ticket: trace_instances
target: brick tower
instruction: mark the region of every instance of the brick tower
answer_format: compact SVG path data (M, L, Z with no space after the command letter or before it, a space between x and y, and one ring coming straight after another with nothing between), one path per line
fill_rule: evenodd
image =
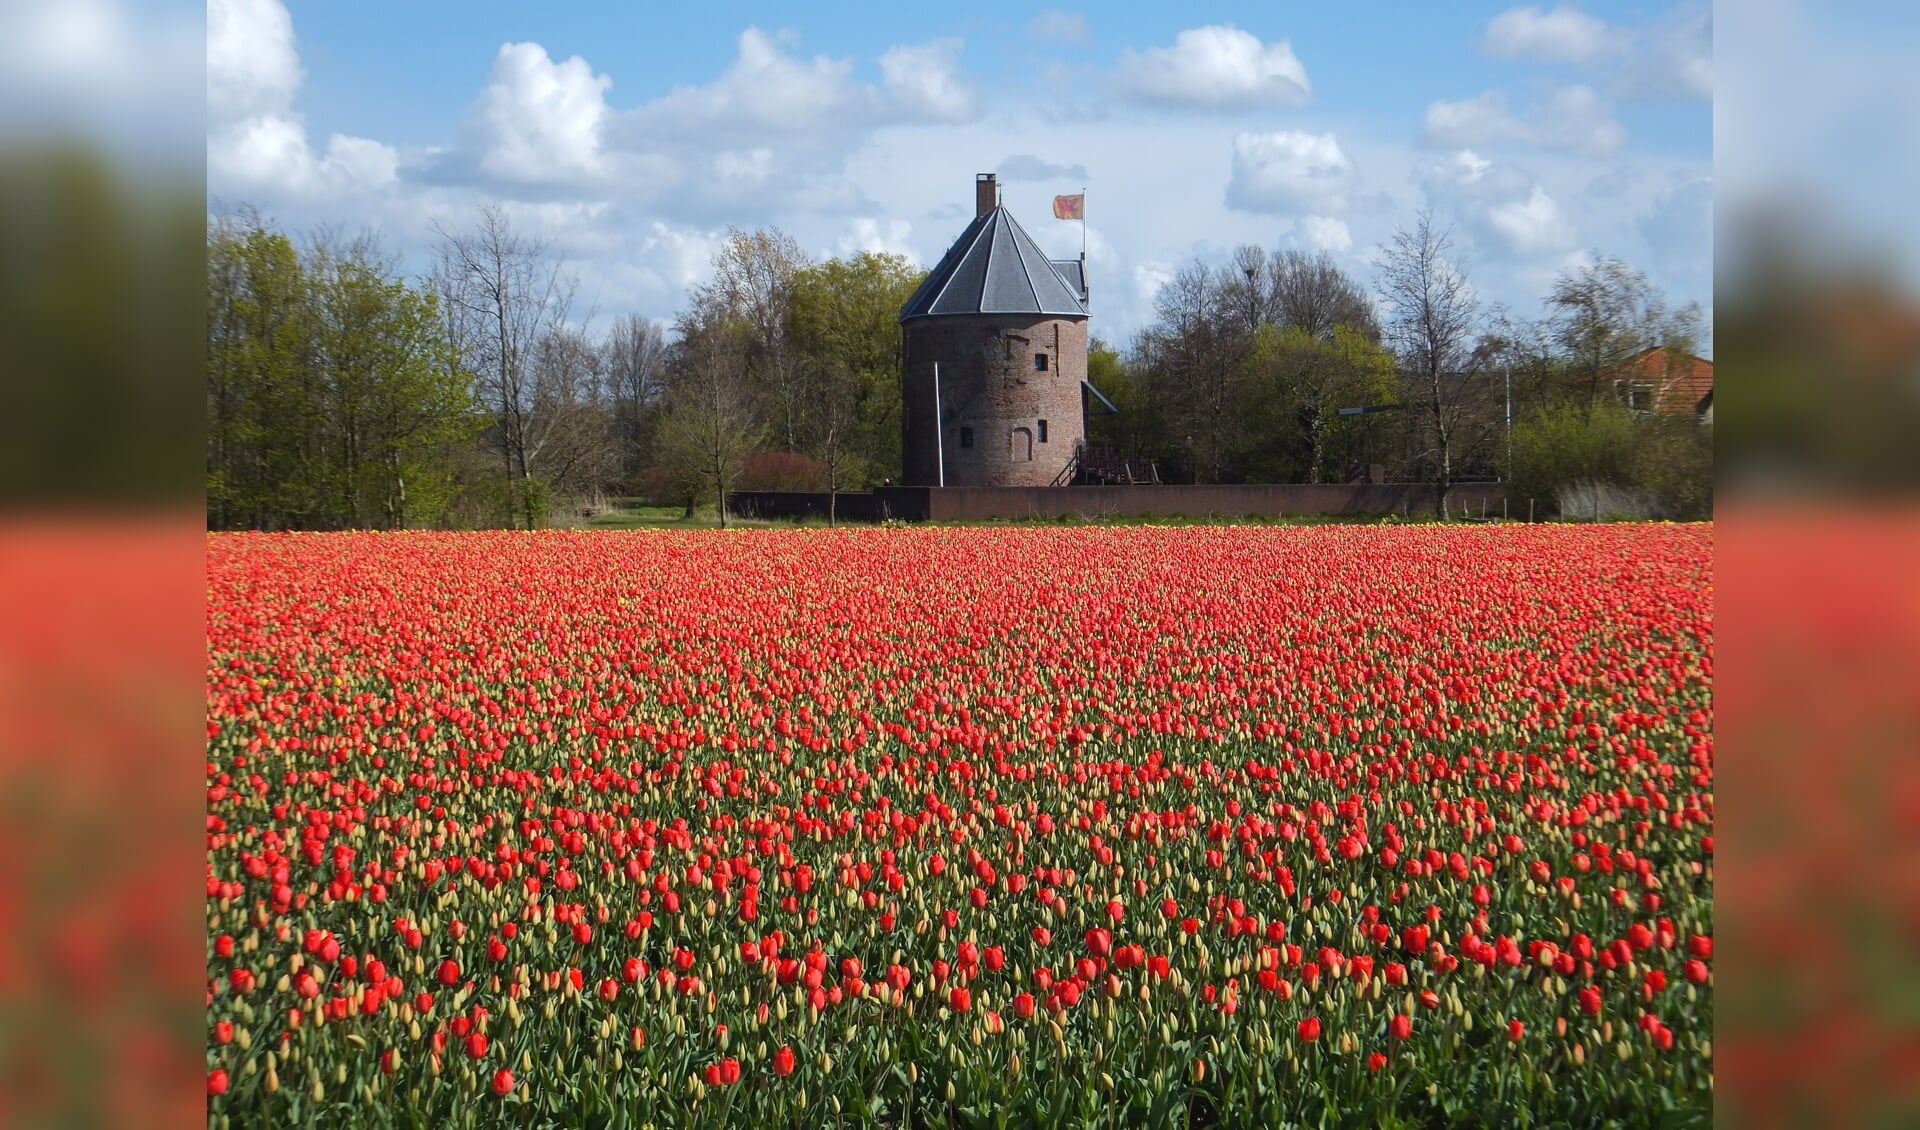
M976 177L976 216L900 312L905 354L903 401L904 483L919 486L1047 486L1071 476L1085 433L1082 387L1087 374L1088 318L1084 260L1050 261L999 202L995 175Z

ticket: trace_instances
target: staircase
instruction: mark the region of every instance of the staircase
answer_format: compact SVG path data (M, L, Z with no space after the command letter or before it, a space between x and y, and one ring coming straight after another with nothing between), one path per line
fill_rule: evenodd
M1054 482L1055 486L1078 485L1119 485L1160 484L1157 467L1153 461L1142 459L1135 453L1124 453L1112 448L1090 446L1083 443L1076 445L1073 456Z

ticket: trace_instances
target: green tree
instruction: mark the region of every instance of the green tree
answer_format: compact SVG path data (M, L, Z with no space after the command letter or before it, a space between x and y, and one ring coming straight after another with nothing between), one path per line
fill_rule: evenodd
M345 239L322 233L302 252L287 235L270 229L252 212L217 217L208 227L207 521L215 528L301 528L390 527L447 521L462 484L457 469L477 427L469 382L450 362L437 300L396 277L393 263L371 235Z
M1627 484L1636 442L1635 422L1624 406L1608 397L1589 407L1574 403L1537 407L1514 426L1512 471L1509 502L1535 501L1544 506L1575 483Z
M1376 416L1341 417L1340 407L1389 403L1398 395L1392 356L1368 338L1366 328L1337 323L1325 337L1297 324L1283 327L1267 324L1259 330L1248 362L1254 391L1251 410L1260 444L1250 468L1274 481L1326 482L1331 478L1347 479L1352 471L1374 460L1378 450Z
M456 488L450 448L470 442L478 433L472 387L451 364L437 297L412 288L395 276L394 265L372 236L341 243L324 237L315 243L310 268L315 308L314 361L322 367L330 394L327 414L333 455L333 511L342 525L395 527L443 521Z
M210 523L218 528L280 528L315 525L321 515L324 404L312 364L313 321L307 276L295 246L286 235L267 229L255 213L216 218L208 231L208 425L207 490Z
M850 259L834 259L800 268L791 279L788 339L806 390L795 424L801 447L827 468L829 493L892 476L901 464L901 349L897 315L925 275L900 255L863 252ZM830 497L830 521L836 516Z

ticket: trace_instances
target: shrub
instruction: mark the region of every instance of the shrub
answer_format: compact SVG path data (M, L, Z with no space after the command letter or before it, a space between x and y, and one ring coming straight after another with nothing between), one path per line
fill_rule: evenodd
M745 460L740 478L735 489L746 491L824 491L828 485L825 465L799 452L756 452Z

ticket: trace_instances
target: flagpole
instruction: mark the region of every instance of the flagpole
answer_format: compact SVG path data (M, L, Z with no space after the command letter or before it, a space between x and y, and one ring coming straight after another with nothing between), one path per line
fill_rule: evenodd
M1082 271L1084 280L1085 262L1087 254L1087 232L1084 199L1087 187L1083 186L1080 213L1083 232Z

